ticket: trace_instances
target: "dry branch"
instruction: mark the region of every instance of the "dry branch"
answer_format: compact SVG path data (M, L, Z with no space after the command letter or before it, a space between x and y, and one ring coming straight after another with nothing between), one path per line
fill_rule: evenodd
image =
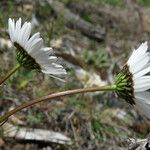
M57 15L62 16L63 14L64 20L65 22L68 27L79 30L81 33L90 38L96 40L100 42L104 40L105 36L105 33L103 28L97 27L96 27L90 23L86 21L81 18L80 17L80 16L73 13L68 9L65 7L63 3L59 2L56 0L47 0L48 3L53 9L57 14Z
M83 14L94 16L95 17L91 17L91 19L93 18L97 21L102 23L103 22L107 27L107 25L110 27L112 23L117 25L122 26L131 30L140 30L141 32L141 28L147 29L147 24L145 26L145 22L147 18L147 21L149 17L150 19L150 9L148 8L144 9L135 5L131 5L133 6L125 9L117 7L113 7L109 5L96 5L90 2L83 2L83 1L76 3L73 1L71 2L70 2L68 6L74 13ZM146 18L145 20L145 16ZM138 27L137 25L138 23ZM96 18L98 19L95 19Z
M46 142L51 143L49 142L53 143L64 144L71 145L72 143L71 139L64 135L58 132L51 131L42 129L35 129L22 127L14 126L10 124L6 123L3 127L4 137L7 138L14 138L18 140L33 141Z

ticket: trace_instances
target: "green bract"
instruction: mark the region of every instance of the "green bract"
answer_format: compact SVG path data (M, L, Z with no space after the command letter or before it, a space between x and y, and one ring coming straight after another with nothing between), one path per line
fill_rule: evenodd
M132 105L136 104L135 103L133 99L134 99L134 93L133 95L134 91L133 86L132 75L129 71L129 68L126 64L117 76L116 76L115 80L115 84L117 87L117 88L116 92L118 96L124 99L129 103Z
M40 67L38 63L36 63L35 59L30 56L20 45L15 42L14 44L17 49L16 50L16 56L17 60L21 66L22 66L27 69L31 70L36 69L36 70L40 70Z

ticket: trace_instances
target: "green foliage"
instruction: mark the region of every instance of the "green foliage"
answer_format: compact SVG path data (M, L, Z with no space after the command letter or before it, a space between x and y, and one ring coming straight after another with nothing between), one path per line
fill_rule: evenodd
M2 128L0 128L0 138L3 138L4 136L4 129Z
M150 0L137 0L138 3L143 6L149 7L150 5Z
M108 63L109 56L107 52L106 53L105 49L101 48L100 50L100 48L95 51L85 50L84 50L81 56L84 60L85 62L91 65L93 65L98 68L105 68L109 67L109 61Z
M63 87L63 89L69 90L67 89L73 89L75 87L80 87L81 83L79 82L77 82L75 70L73 68L69 68L67 71L67 75L71 78L69 78L67 83L66 81Z
M79 98L74 97L70 97L69 99L68 97L68 103L69 105L74 107L80 111L82 111L82 112L86 109L88 109L87 105L86 107L86 102L89 103L86 101Z
M37 8L36 6L35 11L36 17L40 20L38 21L42 22L42 29L43 27L42 33L44 37L44 33L47 38L48 36L48 44L50 40L57 37L58 36L59 36L64 33L65 33L65 29L64 18L63 14L59 15L56 15L55 12L51 6L52 5L50 5L46 3L42 3L44 2L39 0L37 4L36 2ZM49 17L47 20L48 15ZM39 30L41 30L40 28Z
M10 85L16 85L16 87L20 89L21 88L25 88L29 82L33 81L34 80L34 76L36 76L36 72L27 70L23 68L21 68L21 69L11 76L8 81L8 85L12 86Z
M123 0L94 0L95 3L100 4L106 4L114 6L122 6L123 4ZM148 7L150 6L150 0L137 0L137 3L143 6ZM93 3L93 0L89 0L92 1Z
M60 35L64 33L65 33L65 29L64 16L62 13L59 17L58 15L58 18L53 21L53 25L52 23L54 29L53 30L53 37L56 33L56 35Z
M92 23L92 17L86 14L82 14L81 17L86 21Z
M43 123L43 119L44 117L42 113L37 113L35 114L29 114L27 117L27 121L31 126L36 125L42 125Z
M114 6L118 6L122 5L123 1L121 0L95 0L93 1L99 4L108 4Z
M96 139L100 141L104 141L108 140L106 139L108 135L107 136L108 133L113 135L117 135L118 133L114 130L116 129L112 127L114 126L111 126L101 123L101 121L97 119L94 119L91 121L92 129Z
M0 2L0 28L6 28L6 25L8 21L8 18L12 16L9 15L13 14L15 7L14 6L14 2L9 0L7 1L5 1L5 4L2 8L2 6L4 2L4 1ZM5 36L5 32L0 32L0 36L3 36L1 37Z
M95 120L94 120L90 123L92 123L92 128L96 138L97 139L101 141L103 141L103 134L102 136L103 130L103 126L99 121Z

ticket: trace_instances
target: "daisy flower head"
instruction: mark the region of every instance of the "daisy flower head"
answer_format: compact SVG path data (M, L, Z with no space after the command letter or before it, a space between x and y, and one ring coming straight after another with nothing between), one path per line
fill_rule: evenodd
M16 51L16 56L18 61L20 65L28 69L35 69L41 71L46 74L55 75L66 74L66 70L64 69L62 65L58 64L58 59L57 57L53 55L53 51L52 48L48 47L44 47L43 43L43 39L40 37L40 33L38 32L31 36L31 23L29 22L25 22L23 25L20 17L15 23L15 20L10 18L9 17L8 24L8 32L11 40L14 44L17 50Z
M126 64L120 72L116 77L115 81L117 88L117 92L118 96L124 99L129 103L137 107L139 111L141 111L144 115L150 119L150 75L150 52L146 51L148 50L148 46L147 42L143 42L137 49L133 50L132 54L131 55Z

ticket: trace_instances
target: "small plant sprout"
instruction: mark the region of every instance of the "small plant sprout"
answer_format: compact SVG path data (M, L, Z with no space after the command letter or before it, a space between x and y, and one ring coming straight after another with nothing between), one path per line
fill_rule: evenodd
M142 43L138 49L134 50L131 56L123 68L120 72L115 79L114 84L110 85L94 87L90 87L86 88L76 89L58 92L29 101L18 106L12 110L6 113L0 117L0 121L1 125L12 115L17 112L23 109L31 106L37 103L47 100L51 100L59 97L88 92L105 91L115 91L118 95L120 97L126 100L130 104L137 107L146 117L150 118L150 92L149 94L150 86L150 75L148 74L150 71L150 53L147 52L148 46L147 42ZM56 63L58 57L52 56L52 49L48 47L43 47L43 41L39 33L35 33L34 35L30 37L31 29L31 23L26 22L21 26L21 18L15 22L14 19L9 19L9 25L8 29L11 40L17 48L17 58L19 65L18 64L7 74L5 78L0 81L0 85L2 83L21 66L22 66L28 69L35 69L47 74L54 75L66 74L66 70L61 65Z
M43 39L40 37L40 33L36 33L32 36L30 35L31 33L31 23L29 22L25 22L22 26L22 22L20 17L15 23L15 20L10 18L9 17L8 24L8 32L11 40L16 48L16 57L19 64L16 65L0 83L1 84L10 76L17 70L21 67L23 67L27 69L32 70L34 69L40 71L53 77L59 75L67 74L66 73L66 71L62 65L58 64L58 59L57 57L53 55L53 51L51 47L44 47L43 43Z
M143 43L142 43L139 48L133 51L131 56L124 67L116 77L115 83L117 87L116 92L118 95L120 97L124 99L129 103L132 105L136 106L146 117L150 118L150 91L149 93L150 85L150 74L149 76L150 68L150 52L147 52L148 46L147 42Z

